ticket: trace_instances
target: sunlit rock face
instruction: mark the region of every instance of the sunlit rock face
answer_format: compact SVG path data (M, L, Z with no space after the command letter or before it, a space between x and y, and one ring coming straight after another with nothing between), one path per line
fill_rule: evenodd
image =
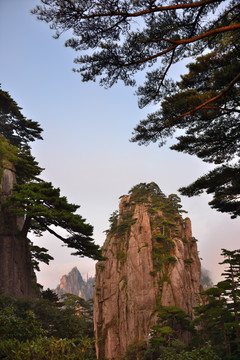
M119 359L126 351L128 345L135 339L148 339L151 328L156 323L159 305L180 307L193 318L193 307L198 306L200 299L199 292L201 268L197 250L196 240L192 237L191 222L189 218L182 219L180 209L179 198L173 194L167 198L155 183L149 184L139 184L130 191L130 195L122 197L119 206L119 213L114 213L110 218L111 226L103 247L103 255L108 259L97 263L96 268L96 277L94 301L94 322L96 338L101 339L97 345L97 358Z
M87 278L87 281L84 281L77 267L74 267L69 273L68 275L63 275L60 281L60 283L57 287L55 291L60 296L67 293L73 294L83 298L86 300L93 298L94 288L95 279L93 277Z
M13 165L9 163L4 162L1 170L0 189L0 271L0 290L17 297L36 297L37 292L36 283L36 279L31 262L31 257L29 247L29 242L26 238L22 238L20 234L24 221L24 216L18 216L8 210L4 205L4 203L12 193L15 182L16 182L15 169Z

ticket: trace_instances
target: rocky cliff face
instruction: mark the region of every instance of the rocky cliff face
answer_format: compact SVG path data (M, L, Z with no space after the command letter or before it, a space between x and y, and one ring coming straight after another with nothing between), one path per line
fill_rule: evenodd
M19 231L23 225L23 217L20 217L10 212L1 205L0 206L0 289L16 297L36 297L36 278L32 267L29 246L29 241L19 236ZM16 181L14 167L8 163L4 163L0 184L0 192L1 204L4 203L12 192L13 187Z
M68 275L65 275L61 277L60 283L55 290L58 295L62 295L66 293L70 293L76 295L85 299L86 300L93 298L94 288L95 278L92 277L88 278L86 282L83 279L77 267L74 267L69 273Z
M174 305L181 308L193 317L193 307L198 305L200 299L199 295L200 275L200 261L198 255L196 241L192 236L191 223L189 218L183 219L180 213L179 198L175 195L170 195L167 199L155 183L137 185L130 191L130 195L122 197L119 207L119 213L115 212L110 219L111 226L103 247L104 254L108 260L99 262L96 266L96 279L94 301L94 324L96 337L103 340L97 344L97 358L105 357L109 359L120 359L125 352L129 344L135 339L148 339L151 328L156 322L159 305L166 306Z

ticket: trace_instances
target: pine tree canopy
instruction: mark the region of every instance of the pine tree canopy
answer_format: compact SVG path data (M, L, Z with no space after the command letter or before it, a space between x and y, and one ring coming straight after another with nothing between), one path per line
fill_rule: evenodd
M121 79L127 85L133 86L137 84L136 74L142 73L145 77L145 82L139 85L137 92L140 108L153 104L160 107L154 112L150 114L135 127L132 141L147 145L151 142L158 142L160 146L177 131L177 142L171 149L197 156L204 161L218 165L214 171L205 175L189 186L180 189L180 193L191 196L205 192L213 194L213 201L209 204L218 211L230 213L232 217L240 216L240 177L239 149L240 143L239 106L240 60L240 5L238 0L209 0L189 1L183 0L179 2L150 0L125 1L121 0L111 1L101 0L97 1L63 0L41 0L42 4L36 7L32 12L37 18L50 24L57 39L64 31L70 31L73 36L64 44L81 53L75 60L75 71L80 73L83 81L94 81L98 78L101 85L110 87ZM189 58L187 74L181 76L181 81L173 81L169 74L180 61ZM221 173L221 181L217 178Z
M203 292L203 303L195 309L197 316L193 322L198 325L200 330L197 336L199 341L200 339L210 341L216 348L221 356L221 359L239 359L240 353L240 325L239 321L240 311L240 249L229 251L231 250L222 249L222 255L225 259L219 264L225 264L225 269L222 275L223 275L225 279L217 283L214 287L210 288Z
M21 108L17 104L11 97L8 92L3 91L0 86L0 134L6 138L7 138L10 143L11 144L16 146L20 149L29 149L29 143L37 139L42 139L41 134L42 130L37 122L25 118L21 112Z
M5 203L5 207L10 205L10 211L18 215L25 216L25 222L21 232L22 237L26 237L29 231L31 231L40 237L46 230L61 240L66 246L75 250L73 255L86 256L95 259L100 259L100 249L94 242L92 237L93 227L85 222L81 215L75 213L79 206L68 202L66 197L60 197L60 188L54 188L51 183L39 180L40 181L17 185L15 186L16 193L10 196L8 202Z
M42 170L35 159L31 154L31 148L29 143L42 138L41 134L42 130L38 122L27 119L24 116L21 111L22 110L8 93L9 92L3 91L0 86L0 170L3 166L3 161L8 161L15 165L17 182L22 183L35 179L40 174Z

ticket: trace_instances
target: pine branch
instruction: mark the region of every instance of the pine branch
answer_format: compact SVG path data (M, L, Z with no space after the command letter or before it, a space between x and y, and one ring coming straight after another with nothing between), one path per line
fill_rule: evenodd
M103 13L98 13L87 15L81 15L82 19L89 19L98 17L99 18L104 17L123 16L127 18L128 17L137 17L145 15L150 13L155 13L163 11L175 10L182 9L192 9L206 5L216 3L220 1L218 0L204 0L199 2L191 3L181 4L165 6L161 6L144 10L137 12L134 13L121 11L111 11Z
M211 103L217 100L223 96L225 94L237 83L240 78L240 73L235 76L235 77L229 84L226 88L222 90L219 94L203 103L202 104L187 112L170 121L159 130L160 133L162 130L172 126L175 123L182 118L189 115L194 113L199 110L203 108L210 103Z
M143 59L137 61L133 61L129 63L121 65L126 67L131 65L144 63L159 57L168 53L171 51L175 50L179 45L183 45L192 43L200 40L210 36L225 32L232 31L240 29L240 22L239 24L235 24L208 31L195 37L186 39L178 40L174 40L163 38L156 39L150 42L158 42L163 40L172 44L174 44L172 46L158 53Z

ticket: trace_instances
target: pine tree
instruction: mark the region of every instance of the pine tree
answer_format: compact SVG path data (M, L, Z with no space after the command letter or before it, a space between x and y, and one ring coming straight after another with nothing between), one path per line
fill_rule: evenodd
M36 281L33 269L39 270L39 262L42 261L48 264L52 258L47 249L32 244L28 237L30 232L40 235L47 231L63 241L65 245L75 250L74 255L85 256L95 259L101 259L100 247L94 243L92 236L93 228L82 216L76 213L80 206L68 203L67 198L60 195L60 189L56 188L49 182L44 181L39 178L42 170L35 159L31 154L30 142L38 139L42 139L41 134L42 130L37 122L27 119L23 116L19 107L9 94L0 89L0 175L1 187L0 226L0 253L1 257L0 268L0 288L16 296L34 296L33 285ZM12 178L9 184L8 177Z
M240 8L239 1L209 0L189 1L185 0L175 3L168 0L163 3L155 0L127 1L122 0L112 1L101 0L96 2L75 0L40 0L43 4L36 7L32 12L41 20L49 23L57 38L65 31L71 30L74 36L65 42L67 46L81 53L75 60L75 71L80 73L83 81L95 81L98 77L102 86L110 87L121 79L127 87L136 85L135 73L144 73L146 82L138 87L139 104L141 108L150 104L158 104L160 109L150 114L135 127L132 140L142 145L157 141L161 145L178 130L184 130L185 134L179 137L172 149L196 155L205 161L220 165L214 171L207 174L189 186L179 189L184 194L190 196L200 194L205 190L213 195L212 207L222 212L230 213L233 218L240 215L239 188L240 180L239 145L240 133L239 121L240 41L239 37L240 21ZM188 65L189 73L178 82L171 80L169 73L181 60L187 58L192 62ZM146 71L146 67L152 67L152 71Z
M215 286L203 292L204 304L195 309L197 317L194 321L195 325L198 325L197 340L200 347L205 343L210 340L221 357L223 359L239 359L240 353L240 339L239 335L240 327L239 321L240 307L240 250L230 251L222 248L222 254L225 260L219 264L228 265L222 275L225 277L225 280L221 281Z

